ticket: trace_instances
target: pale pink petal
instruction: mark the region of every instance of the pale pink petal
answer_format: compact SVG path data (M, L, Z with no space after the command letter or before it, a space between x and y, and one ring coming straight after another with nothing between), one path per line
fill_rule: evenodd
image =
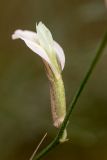
M47 55L45 51L42 47L37 44L33 42L28 40L24 40L26 44L30 49L41 57L50 64L51 63L50 60Z
M48 56L48 55L44 49L43 46L40 45L38 38L37 33L30 31L26 30L22 30L18 29L20 30L16 30L12 36L12 39L18 39L18 38L22 39L31 50L37 54L47 62L54 73L56 75L57 73L57 77L59 73L58 72L54 65L55 64L52 64L51 60ZM63 49L62 49L58 43L54 41L53 46L54 49L58 60L61 66L62 70L63 70L65 63L65 57Z
M35 41L37 44L38 42L37 34L34 32L26 30L22 30L18 29L20 30L16 30L12 36L12 39L16 39L20 38L23 39L23 38L30 41Z
M55 75L56 75L56 73L58 78L58 74L57 71L54 66L54 64L52 64L46 53L43 48L40 47L42 46L39 46L33 42L26 40L25 41L26 45L34 52L36 53L47 62Z
M34 33L30 31L28 31L16 30L14 34L12 35L12 39L18 39L19 38L23 40L30 49L41 57L50 64L51 64L50 59L49 59L47 54L43 48L35 41L36 39L36 33Z
M54 48L56 52L56 55L61 65L62 71L64 69L65 61L65 57L64 52L60 45L55 41L54 42Z

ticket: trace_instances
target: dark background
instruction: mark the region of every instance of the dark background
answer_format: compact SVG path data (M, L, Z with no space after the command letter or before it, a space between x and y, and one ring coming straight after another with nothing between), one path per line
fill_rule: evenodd
M65 84L67 103L67 107L71 100L83 77L86 72L104 33L107 29L107 10L103 0L27 0L5 0L1 0L0 7L0 160L29 160L29 158L45 133L47 132L48 135L44 143L41 147L41 149L53 139L57 130L53 127L50 109L50 103L48 82L41 59L25 46L20 40L12 41L11 38L12 33L17 29L26 29L35 31L36 22L42 21L51 31L55 40L59 42L64 49L66 58L66 64L63 73L63 77ZM68 125L68 135L69 141L66 143L59 146L44 157L44 160L54 159L59 160L71 159L74 160L107 160L107 51L105 48L105 52L93 73L78 102L74 109Z

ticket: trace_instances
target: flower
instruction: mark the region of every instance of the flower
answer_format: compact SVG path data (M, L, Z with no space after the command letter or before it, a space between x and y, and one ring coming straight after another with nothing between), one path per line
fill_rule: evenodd
M56 78L57 76L57 79L63 69L65 64L65 57L64 52L60 45L55 41L53 40L52 35L48 28L41 22L39 22L39 23L36 27L37 32L34 32L26 30L19 30L21 29L16 30L12 36L12 39L22 39L25 43L30 49L41 57L42 57L42 59L46 61L50 67Z
M62 69L63 70L65 63L65 57L64 52L60 45L55 41L53 40L52 35L49 29L41 22L39 22L39 23L36 27L37 32L35 32L24 30L16 30L12 36L12 39L22 39L25 43L31 50L37 54L43 59L47 73L48 78L50 83L50 91L51 103L51 107L53 122L54 126L58 128L60 127L65 117L66 113L66 104L65 91L63 82L61 74ZM62 142L66 141L67 136L67 132L65 128L63 135L62 133L62 137L60 138L60 142Z

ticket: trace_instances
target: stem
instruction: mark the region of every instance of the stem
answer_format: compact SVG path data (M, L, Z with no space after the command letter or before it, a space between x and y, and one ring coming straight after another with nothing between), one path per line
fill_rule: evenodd
M31 160L39 160L40 159L47 153L59 144L58 138L56 138L47 146L45 147L47 148L45 148L34 158Z
M47 133L46 133L41 140L35 150L31 156L29 160L33 160L33 159L37 152L43 142L47 135Z
M101 56L102 53L106 45L107 41L107 33L105 33L104 37L99 47L96 52L95 56L92 61L87 72L86 73L86 74L83 80L80 85L80 86L77 91L76 94L73 99L71 103L70 104L68 111L64 120L62 124L61 128L60 128L58 133L52 142L45 148L34 158L32 159L34 160L38 160L40 159L51 150L56 146L57 146L59 143L60 145L59 140L61 137L63 133L65 128L66 128L67 123L74 108L78 100L80 95L82 92L84 88L87 83L88 80L91 75L92 72Z

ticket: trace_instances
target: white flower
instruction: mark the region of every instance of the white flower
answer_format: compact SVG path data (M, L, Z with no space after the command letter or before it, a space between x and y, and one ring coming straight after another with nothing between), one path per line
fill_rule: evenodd
M65 63L65 58L63 49L62 49L58 43L53 40L52 35L48 28L41 22L40 21L38 25L36 25L37 34L36 32L35 32L24 30L16 30L12 36L12 39L17 39L19 38L23 40L30 49L44 59L49 65L51 69L56 77L60 74L61 70L63 70Z

